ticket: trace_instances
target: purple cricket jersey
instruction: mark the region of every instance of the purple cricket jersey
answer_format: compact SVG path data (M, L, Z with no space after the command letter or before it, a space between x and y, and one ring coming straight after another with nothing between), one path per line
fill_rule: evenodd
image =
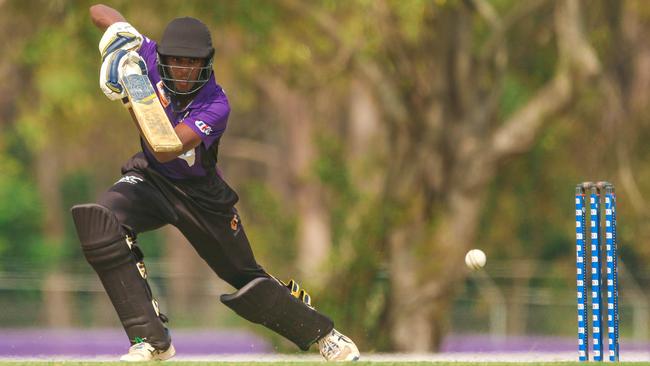
M180 123L186 124L201 138L202 144L167 163L159 163L147 146L141 141L143 151L152 168L169 178L180 179L202 177L216 171L216 162L218 141L226 129L230 108L227 98L222 88L217 84L213 73L207 83L202 87L188 106L179 111L174 110L173 105L160 77L157 66L157 43L145 36L141 47L138 52L147 64L148 76L157 93L163 107L169 119L174 127Z

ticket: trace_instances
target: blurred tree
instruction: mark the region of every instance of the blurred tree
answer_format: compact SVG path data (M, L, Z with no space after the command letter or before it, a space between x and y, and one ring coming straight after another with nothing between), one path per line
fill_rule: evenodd
M563 217L573 208L563 191L585 177L615 177L625 202L621 207L623 256L630 268L639 269L650 254L643 241L650 236L644 192L650 188L650 170L642 165L650 152L643 142L648 135L649 43L643 36L650 23L649 7L640 0L581 2L577 0L502 0L320 1L316 2L244 0L235 2L109 1L143 33L157 39L170 18L183 15L198 16L211 27L217 52L215 72L234 107L220 153L220 166L242 197L241 208L256 254L270 272L283 276L300 271L302 284L314 292L316 305L330 314L367 349L425 351L436 349L444 335L455 290L465 276L461 258L480 236L494 258L541 258L560 266L572 253L571 222ZM4 100L0 101L0 167L0 194L15 200L0 207L0 250L27 259L37 253L53 265L48 287L68 286L56 271L67 263L84 264L69 226L67 206L103 192L116 178L123 160L139 149L136 132L120 105L106 102L96 85L99 64L96 46L101 35L88 20L88 2L46 2L43 6L12 0L0 2L0 40L11 50L0 62ZM166 230L161 251L170 272L183 275L169 282L170 308L182 310L190 306L183 296L197 296L212 282L174 230ZM75 310L68 293L59 298L46 298L50 324L75 322L62 314ZM521 297L528 280L522 279L512 297ZM207 297L200 309L210 309L212 299ZM212 317L200 313L194 324ZM523 309L510 308L522 320ZM76 179L89 189L77 189ZM530 273L549 269L529 267ZM519 322L510 331L523 331Z
M367 80L378 103L380 119L386 134L381 188L372 205L383 234L352 261L365 261L371 250L380 251L379 261L385 261L390 278L390 293L385 305L383 322L379 329L389 329L391 348L402 351L427 351L436 349L443 336L446 316L454 289L464 275L461 264L465 252L475 242L483 199L500 166L511 156L525 152L532 147L541 129L573 101L582 83L599 72L598 60L582 32L578 1L514 3L502 16L488 1L413 2L397 3L379 1L336 6L324 2L336 11L353 15L337 17L310 4L287 0L282 3L303 18L311 18L318 30L310 32L328 35L336 45L331 59L344 61L344 67ZM525 32L529 40L541 31L547 31L555 40L555 61L546 65L529 97L516 105L510 113L501 114L500 105L508 78L519 70L508 62L517 49L508 43L513 32ZM344 269L345 276L339 278L340 290L350 297L360 289L356 279L369 278L354 265ZM372 19L355 38L348 33L355 21L349 19L361 14ZM532 14L538 14L532 24L519 25ZM357 315L362 314L359 308L351 305L350 311ZM366 306L362 296L353 296L360 301L359 307ZM382 344L381 340L373 339L372 344Z

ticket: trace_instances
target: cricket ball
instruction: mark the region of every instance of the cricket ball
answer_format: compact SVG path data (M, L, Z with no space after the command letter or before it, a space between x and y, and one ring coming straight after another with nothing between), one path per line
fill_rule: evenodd
M485 266L487 260L486 255L482 250L478 249L473 249L466 253L465 262L468 267L473 270L477 270Z

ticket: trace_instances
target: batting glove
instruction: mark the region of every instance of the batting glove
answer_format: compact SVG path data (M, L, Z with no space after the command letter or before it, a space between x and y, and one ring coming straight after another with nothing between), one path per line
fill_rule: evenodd
M99 83L102 91L110 100L120 100L127 95L121 82L124 76L134 74L147 75L147 69L146 64L137 52L120 49L108 55L102 63L100 73Z
M103 35L99 43L99 50L103 62L107 56L118 50L124 50L137 51L140 47L144 37L132 26L126 22L116 22L109 26Z

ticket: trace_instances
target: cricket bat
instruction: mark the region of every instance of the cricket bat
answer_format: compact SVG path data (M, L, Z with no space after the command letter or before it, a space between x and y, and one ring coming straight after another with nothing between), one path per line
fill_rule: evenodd
M182 143L176 134L147 76L145 75L132 74L123 76L122 83L126 91L127 97L123 99L140 131L150 147L156 152L181 152L182 148Z

